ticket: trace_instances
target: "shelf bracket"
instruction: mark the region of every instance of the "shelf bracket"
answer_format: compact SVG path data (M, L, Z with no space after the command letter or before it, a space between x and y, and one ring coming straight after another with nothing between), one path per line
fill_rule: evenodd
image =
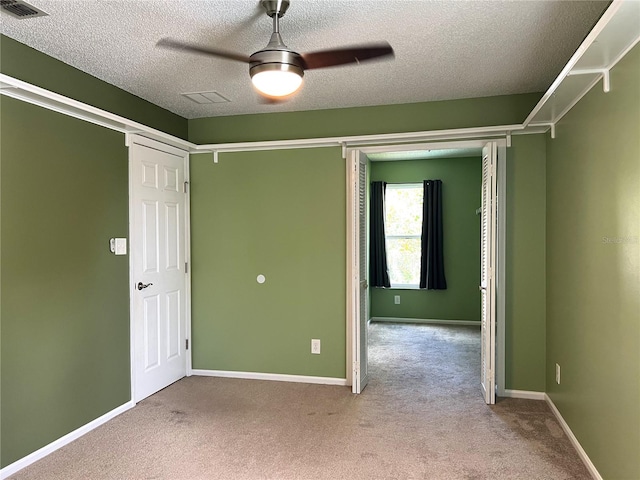
M606 68L602 69L578 69L570 71L568 75L572 76L577 75L601 75L603 80L603 91L606 93L610 92L610 69Z
M603 78L603 89L604 93L609 93L610 91L610 71L607 69L602 72Z
M213 150L213 160L214 164L218 164L219 161L218 156L218 152L217 150Z
M555 123L551 123L553 124L550 124L551 136L552 139L554 139L556 138L556 134Z

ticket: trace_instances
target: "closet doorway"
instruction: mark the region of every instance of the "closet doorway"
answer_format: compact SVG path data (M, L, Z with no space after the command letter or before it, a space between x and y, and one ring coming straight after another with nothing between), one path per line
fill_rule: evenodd
M481 325L482 351L480 381L483 396L487 404L495 403L495 395L504 393L504 309L505 305L504 284L506 190L506 139L482 139L402 145L393 145L347 149L347 258L348 264L347 297L347 377L354 393L359 393L365 388L368 378L368 348L367 327L370 320L371 292L368 283L368 208L369 172L372 161L384 161L471 156L482 159L482 204L479 208L481 228L481 267L479 287L481 294Z

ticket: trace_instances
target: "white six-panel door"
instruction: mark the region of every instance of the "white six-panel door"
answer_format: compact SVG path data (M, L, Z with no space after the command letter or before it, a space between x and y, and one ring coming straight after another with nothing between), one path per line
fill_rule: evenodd
M482 167L481 239L481 346L481 386L485 402L490 405L495 403L495 373L496 305L495 299L496 259L496 220L495 210L497 191L496 167L497 163L497 146L495 142L490 142L483 148Z
M138 138L130 142L130 191L131 211L130 226L132 302L133 398L137 402L178 380L186 375L186 265L185 260L187 203L186 198L185 171L188 153L147 139Z

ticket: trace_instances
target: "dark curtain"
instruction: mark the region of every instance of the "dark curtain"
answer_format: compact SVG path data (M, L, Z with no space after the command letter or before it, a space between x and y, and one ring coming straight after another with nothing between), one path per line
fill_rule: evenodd
M422 229L420 285L421 289L429 289L442 290L447 288L444 270L443 241L442 204L442 180L424 180L423 185L424 192L423 207L423 218Z
M384 223L385 211L384 197L386 185L386 182L377 181L371 183L370 202L370 282L372 287L391 287L390 282L387 263L385 239L385 227Z

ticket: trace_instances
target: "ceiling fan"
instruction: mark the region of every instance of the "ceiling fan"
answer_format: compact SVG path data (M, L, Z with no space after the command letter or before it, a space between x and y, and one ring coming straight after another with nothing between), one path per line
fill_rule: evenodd
M265 8L267 15L273 19L273 32L267 46L249 56L228 51L184 42L168 38L160 39L156 45L160 47L218 57L248 63L253 86L264 96L281 99L290 95L297 91L301 85L305 70L316 69L351 64L359 64L368 60L395 56L390 44L386 42L374 43L364 45L318 51L300 54L292 50L284 44L279 31L279 20L286 12L290 4L290 0L261 0L261 5Z

